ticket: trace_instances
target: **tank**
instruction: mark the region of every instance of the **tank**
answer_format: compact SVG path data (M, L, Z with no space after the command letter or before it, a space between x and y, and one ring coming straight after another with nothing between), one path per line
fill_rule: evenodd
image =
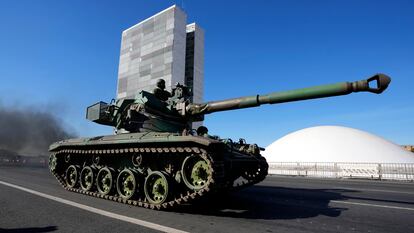
M232 191L255 184L264 180L268 172L268 165L265 159L260 153L264 149L253 143L247 143L245 139L232 140L210 135L206 126L202 126L195 130L191 128L193 122L201 121L206 114L223 111L254 107L264 104L273 104L345 95L355 92L370 92L378 94L383 92L392 79L383 74L377 74L368 79L352 82L345 82L261 95L257 95L198 104L190 102L191 90L185 86L178 84L172 89L172 93L165 91L161 81L153 93L141 91L134 98L113 100L109 103L99 102L87 108L86 118L98 124L114 127L115 131L114 135L70 139L57 142L51 145L49 149L51 153L49 161L50 170L57 180L66 190L136 206L154 209L166 209L201 198L207 197L211 194Z

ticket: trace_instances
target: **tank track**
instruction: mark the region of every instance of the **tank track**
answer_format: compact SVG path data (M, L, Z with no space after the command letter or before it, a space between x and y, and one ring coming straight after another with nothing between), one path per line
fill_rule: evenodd
M93 180L95 188L94 191L83 190L78 183L76 187L69 187L66 181L66 169L50 169L53 174L63 188L69 191L126 204L128 205L141 207L158 210L165 210L181 204L188 203L193 200L201 198L205 196L209 193L238 189L252 185L261 181L266 177L268 165L263 157L257 158L263 166L263 167L253 174L249 173L249 179L240 183L230 183L225 176L225 161L214 160L212 154L209 154L205 149L198 147L126 147L128 148L106 149L90 149L86 148L72 149L62 149L51 152L50 160L54 157L60 159L56 160L60 163L65 162L60 160L65 160L62 158L68 155L85 161L83 165L85 168L86 160L93 158L94 156L115 158L125 156L132 156L137 153L148 156L171 156L172 153L178 156L185 157L192 155L197 155L206 160L208 165L211 170L206 185L199 190L187 190L181 193L176 193L172 199L161 204L153 204L148 202L147 198L130 199L122 198L115 190L111 195L99 193L96 187L96 182ZM113 184L111 189L116 189ZM68 162L67 167L71 165ZM123 169L118 169L117 174L118 172ZM106 166L100 165L101 168ZM60 164L57 166L63 166ZM79 178L77 182L79 183Z

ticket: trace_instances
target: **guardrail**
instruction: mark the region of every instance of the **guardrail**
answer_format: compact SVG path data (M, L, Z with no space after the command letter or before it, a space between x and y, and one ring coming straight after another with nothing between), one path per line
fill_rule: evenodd
M383 180L399 180L414 181L414 163L345 163L323 162L269 162L269 174L279 175L300 176L331 178L363 178Z
M48 166L48 161L47 157L38 157L10 158L1 158L0 156L0 166L20 167L22 166L29 167L38 167L47 168Z

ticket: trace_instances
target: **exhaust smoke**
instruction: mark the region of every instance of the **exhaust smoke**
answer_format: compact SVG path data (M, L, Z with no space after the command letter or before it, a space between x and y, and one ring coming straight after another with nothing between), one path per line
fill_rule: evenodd
M16 108L0 105L0 149L8 151L14 152L20 155L31 156L47 155L49 145L54 142L76 136L73 132L68 131L62 124L58 117L47 111L37 110L33 107Z

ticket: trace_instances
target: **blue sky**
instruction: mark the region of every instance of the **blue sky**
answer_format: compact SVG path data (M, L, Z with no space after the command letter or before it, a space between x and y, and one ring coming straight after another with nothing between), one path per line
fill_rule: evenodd
M235 139L241 137L264 146L293 131L316 125L338 125L362 129L400 144L414 144L414 13L414 1L334 1L259 1L61 1L0 1L0 79L0 104L45 109L50 109L62 119L68 127L84 137L112 132L109 128L91 123L84 119L86 107L100 100L108 101L115 96L121 32L140 21L174 4L181 6L187 13L189 22L197 21L205 30L205 101L217 100L242 96L260 94L327 83L358 80L379 72L392 76L392 82L388 90L381 95L362 93L347 96L277 105L268 105L260 108L239 110L207 115L205 122L211 133Z

